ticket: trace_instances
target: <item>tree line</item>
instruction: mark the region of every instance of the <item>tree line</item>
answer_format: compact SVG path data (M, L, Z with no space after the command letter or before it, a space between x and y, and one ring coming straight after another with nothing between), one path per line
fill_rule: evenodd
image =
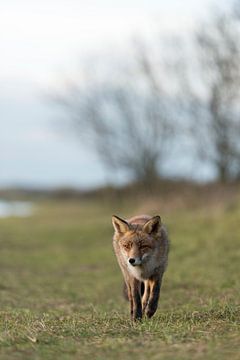
M196 159L196 166L208 165L215 173L215 179L224 182L240 179L240 117L239 108L240 100L240 13L236 5L225 12L218 11L211 15L205 23L198 26L190 39L172 38L164 41L156 40L149 42L140 39L133 41L130 52L126 52L126 56L120 56L116 67L110 59L102 59L103 69L98 72L94 66L94 62L86 68L80 80L69 81L68 86L50 95L52 99L64 112L64 120L77 137L96 152L103 165L110 169L126 171L132 179L147 185L152 184L164 175L164 164L171 157L178 159L186 156L186 152Z

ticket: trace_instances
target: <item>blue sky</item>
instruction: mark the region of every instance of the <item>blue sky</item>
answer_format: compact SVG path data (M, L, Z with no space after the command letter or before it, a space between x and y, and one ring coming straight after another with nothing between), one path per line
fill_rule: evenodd
M158 33L168 33L191 32L199 18L204 20L213 1L207 0L198 1L156 0L103 0L99 1L63 0L8 0L0 4L0 52L5 55L0 57L0 108L1 112L0 125L0 186L28 185L33 186L78 186L87 187L123 179L120 175L106 174L95 156L71 138L63 135L56 125L56 114L42 95L50 88L62 83L68 76L76 71L82 59L109 49L124 48L133 36L151 36Z

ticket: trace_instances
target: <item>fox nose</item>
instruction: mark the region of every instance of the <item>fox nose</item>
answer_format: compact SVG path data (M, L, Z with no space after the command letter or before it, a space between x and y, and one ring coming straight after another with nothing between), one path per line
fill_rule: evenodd
M132 266L135 262L135 259L134 258L130 258L129 261L129 262Z

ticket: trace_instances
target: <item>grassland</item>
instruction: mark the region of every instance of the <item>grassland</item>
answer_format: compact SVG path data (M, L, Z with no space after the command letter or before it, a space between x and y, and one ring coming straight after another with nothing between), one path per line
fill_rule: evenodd
M121 199L109 201L98 200L58 201L42 201L37 204L35 215L28 218L9 218L0 220L0 359L142 359L239 359L240 344L239 320L240 260L240 198L235 197L231 202L221 201L214 204L201 200L201 206L185 206L184 199L173 206L153 198L127 201ZM153 319L134 324L129 321L128 306L121 295L122 281L120 272L113 254L111 241L112 231L110 216L114 213L125 216L143 212L160 213L168 227L172 243L168 270L164 278L159 309Z

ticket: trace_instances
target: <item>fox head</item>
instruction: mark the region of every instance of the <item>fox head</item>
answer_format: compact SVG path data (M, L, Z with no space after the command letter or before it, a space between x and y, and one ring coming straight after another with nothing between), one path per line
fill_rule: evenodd
M160 216L155 216L150 219L143 225L137 224L131 224L124 220L116 216L112 216L112 221L115 232L114 236L114 240L118 242L121 251L125 259L129 265L134 266L139 266L144 264L148 262L151 258L158 245L160 233L161 225L161 220Z

